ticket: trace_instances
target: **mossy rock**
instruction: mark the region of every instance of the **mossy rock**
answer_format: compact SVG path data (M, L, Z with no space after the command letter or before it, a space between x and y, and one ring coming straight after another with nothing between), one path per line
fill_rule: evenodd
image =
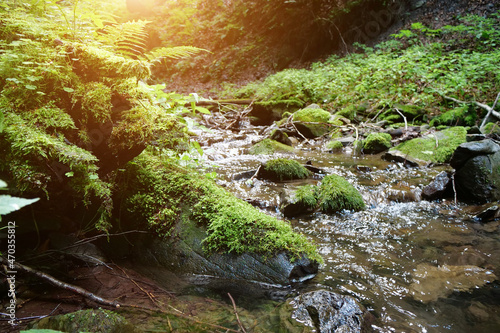
M252 110L248 115L252 117L252 125L270 125L273 121L277 121L283 118L283 114L291 109L298 109L304 106L303 102L296 100L281 100L277 101L273 101L259 102L254 103Z
M391 140L392 138L390 134L386 133L370 133L363 142L363 151L368 154L376 154L387 150L391 148Z
M65 332L92 332L115 333L134 333L139 331L122 316L108 310L99 309L82 310L71 313L44 318L39 320L30 326L30 329L46 329L57 330Z
M320 108L305 108L295 112L293 115L293 121L300 122L311 122L326 123L330 120L331 114L328 112Z
M248 149L247 153L253 155L271 155L277 152L293 152L294 148L290 146L284 144L267 138L255 144L255 145Z
M299 179L303 179L308 177L312 173L298 162L294 160L292 160L281 158L268 161L264 164L259 172L259 177L274 181L278 180L278 181Z
M343 145L341 141L337 140L330 140L326 145L326 149L333 152L342 150L344 146Z
M270 134L269 138L272 140L279 142L286 145L290 146L293 144L292 143L290 139L286 133L280 129L274 129Z
M309 107L304 109L299 110L294 113L293 118L294 124L296 128L301 134L307 138L316 138L321 136L329 132L332 126L329 122L331 115L330 113L320 108L313 107Z
M122 226L126 223L129 228L145 228L136 221L143 221L162 238L170 238L177 225L183 221L192 221L199 230L193 233L201 232L206 235L202 240L203 250L207 255L211 253L229 253L237 255L245 253L255 253L265 255L270 255L281 252L285 252L297 258L304 255L319 262L322 260L315 248L303 235L296 233L289 224L268 215L242 200L237 198L218 185L193 171L184 169L165 157L151 155L150 153L144 153L127 165L123 183L119 183L126 193L122 217Z
M423 108L413 105L395 104L394 107L380 114L378 118L379 121L386 121L390 124L398 123L403 122L405 117L407 121L411 121L422 120L426 118L426 112ZM402 114L404 118L401 115Z
M393 148L389 151L398 151L405 155L409 156L418 160L422 160L432 163L445 163L449 162L454 152L458 146L466 141L467 130L463 127L457 126L419 138L414 139L404 142Z
M482 129L482 133L488 135L494 134L495 135L500 135L500 126L496 123L488 122L490 123L485 124L484 128Z
M474 126L477 120L477 114L475 108L471 105L465 105L453 109L446 112L434 118L429 122L430 126Z
M320 208L325 213L333 213L345 210L350 210L357 211L362 210L366 207L364 201L359 191L344 178L337 175L328 175L323 178L319 190Z

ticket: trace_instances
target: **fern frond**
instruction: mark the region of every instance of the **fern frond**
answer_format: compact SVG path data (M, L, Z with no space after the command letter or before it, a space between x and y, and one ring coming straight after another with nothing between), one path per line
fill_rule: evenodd
M146 41L148 37L145 27L151 21L140 20L127 22L121 24L109 25L105 27L99 37L100 41L107 45L111 46L116 53L131 58L136 58L144 53L146 46Z
M176 47L164 47L158 48L144 54L144 58L152 64L159 63L166 58L177 59L188 57L203 51L209 52L207 50L191 46L180 46Z

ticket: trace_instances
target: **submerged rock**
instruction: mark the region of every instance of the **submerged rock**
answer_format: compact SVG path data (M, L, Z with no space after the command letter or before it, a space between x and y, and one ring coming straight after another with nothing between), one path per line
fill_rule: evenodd
M289 301L290 306L294 308L292 318L306 326L316 329L320 333L340 332L344 333L355 332L372 332L371 325L374 317L365 310L355 299L349 296L344 296L324 290L309 292L301 295Z
M410 293L415 299L425 303L431 302L450 295L455 291L464 292L468 292L469 290L483 286L488 283L495 281L497 278L492 271L475 266L466 265L464 266L453 266L447 265L437 266L433 266L424 263L417 266L413 274L414 281L410 286Z
M30 326L31 329L48 330L55 330L65 332L92 332L115 333L136 333L141 331L138 330L123 317L111 311L106 310L100 309L81 310L71 313L44 318L39 320Z

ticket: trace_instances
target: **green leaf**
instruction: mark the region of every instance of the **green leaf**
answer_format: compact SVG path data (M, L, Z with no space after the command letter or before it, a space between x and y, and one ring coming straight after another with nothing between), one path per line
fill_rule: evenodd
M208 109L203 107L197 106L196 109L197 112L204 114L211 114L209 110Z
M0 195L0 215L5 215L18 210L39 200L39 198L32 199L28 199L16 197L13 197L9 195Z
M75 92L74 91L74 89L69 87L63 87L63 90L69 93Z
M73 177L74 176L74 172L68 172L64 174L68 177Z
M99 178L100 177L96 174L90 174L89 177L90 180L95 180Z
M36 90L37 88L37 86L31 85L25 85L25 88L29 90Z
M4 115L2 111L0 111L0 133L2 133L5 126L4 125Z

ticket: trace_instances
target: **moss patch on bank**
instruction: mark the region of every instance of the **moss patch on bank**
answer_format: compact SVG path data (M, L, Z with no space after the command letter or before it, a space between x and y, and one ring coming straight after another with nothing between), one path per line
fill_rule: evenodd
M291 226L287 223L265 214L246 202L237 198L213 182L196 173L196 171L182 168L167 158L144 153L127 165L123 184L126 188L125 204L130 215L127 220L147 221L148 227L165 237L169 236L175 225L183 218L188 218L198 223L201 228L206 228L207 236L203 242L203 249L209 253L232 253L241 254L247 252L271 255L285 250L297 258L302 254L315 261L322 262L315 246L308 241L305 236L294 232Z
M466 141L467 130L463 127L458 126L456 127L452 127L442 131L433 133L421 138L413 139L402 143L392 149L399 151L411 157L421 160L436 163L444 163L449 162L454 152L458 146Z

